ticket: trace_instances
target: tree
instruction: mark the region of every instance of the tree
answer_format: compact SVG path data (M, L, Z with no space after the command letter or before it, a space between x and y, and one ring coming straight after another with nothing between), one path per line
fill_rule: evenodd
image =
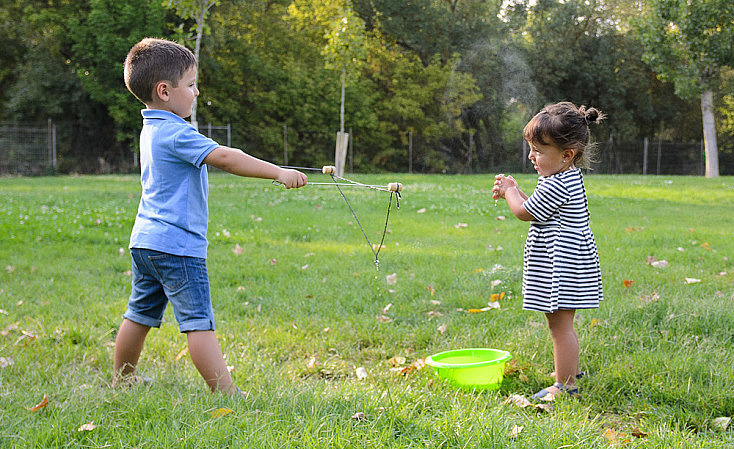
M718 152L713 100L713 91L720 85L722 69L734 66L734 23L731 19L734 15L734 4L729 0L702 0L694 2L683 0L652 0L646 4L645 14L636 23L640 39L645 49L644 58L654 69L661 79L671 81L675 84L676 93L684 98L700 95L706 162L706 177L719 177Z
M199 62L201 43L203 36L206 17L210 9L219 2L217 0L168 0L168 6L173 8L182 19L194 19L196 24L194 54L196 59ZM197 102L195 97L190 120L194 127L198 127L197 122Z
M339 73L341 82L340 99L340 130L337 136L337 150L335 159L336 173L342 175L343 171L347 140L348 136L345 132L345 91L348 79L351 74L359 71L365 56L365 43L366 39L363 21L353 11L351 0L336 1L332 0L293 2L289 8L289 15L298 18L299 27L305 27L304 20L315 20L324 27L325 43L321 52L324 58L326 68Z

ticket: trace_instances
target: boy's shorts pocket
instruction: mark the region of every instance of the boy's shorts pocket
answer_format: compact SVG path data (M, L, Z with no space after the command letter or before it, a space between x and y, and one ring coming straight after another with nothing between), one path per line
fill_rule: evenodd
M182 257L165 254L150 255L148 258L152 267L158 277L160 282L166 290L173 294L186 285L188 278L185 263Z

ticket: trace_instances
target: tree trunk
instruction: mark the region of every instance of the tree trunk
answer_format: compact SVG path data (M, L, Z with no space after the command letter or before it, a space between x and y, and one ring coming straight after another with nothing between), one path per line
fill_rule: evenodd
M202 38L203 38L203 30L204 24L208 11L216 2L216 0L210 1L204 0L196 3L201 9L195 14L196 26L196 37L194 55L198 65ZM197 116L197 100L195 97L190 120L191 124L198 129ZM197 74L197 85L198 83L198 72ZM198 71L198 67L197 65L197 73Z
M706 164L705 165L705 176L708 178L719 177L718 150L716 136L716 130L714 118L713 101L712 91L709 89L702 93L701 101L703 128Z
M345 129L344 128L345 117L344 119L345 111L345 92L346 70L342 68L341 81L341 92L340 115L340 132L344 133Z
M200 49L203 32L204 17L208 8L208 7L202 11L201 10L201 15L196 17L197 29L194 54L198 65L199 59ZM194 103L192 108L192 112L190 118L190 123L198 130L197 115L197 98L194 98ZM198 83L198 75L197 77L197 85Z

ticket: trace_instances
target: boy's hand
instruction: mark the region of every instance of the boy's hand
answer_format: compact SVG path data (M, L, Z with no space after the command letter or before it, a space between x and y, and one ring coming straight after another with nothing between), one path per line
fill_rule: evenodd
M299 188L307 184L307 176L301 172L293 169L281 169L279 176L274 180L285 186L286 189L295 188Z

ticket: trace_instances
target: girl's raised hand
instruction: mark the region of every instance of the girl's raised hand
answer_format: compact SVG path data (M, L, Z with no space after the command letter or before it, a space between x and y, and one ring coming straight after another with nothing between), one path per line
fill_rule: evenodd
M499 174L495 176L495 181L492 190L492 198L495 200L505 198L505 194L508 189L513 187L517 187L517 183L512 176L506 176L503 174Z

